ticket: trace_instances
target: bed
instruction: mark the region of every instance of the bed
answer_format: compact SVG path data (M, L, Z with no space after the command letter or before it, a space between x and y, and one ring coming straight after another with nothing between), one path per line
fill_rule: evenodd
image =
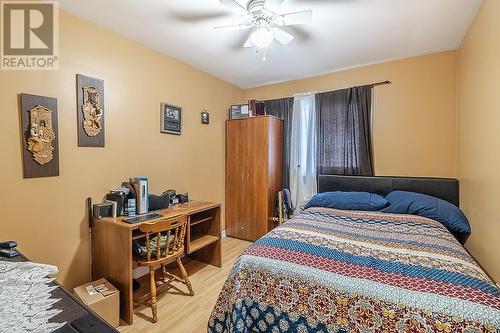
M309 208L254 243L239 257L225 282L209 320L208 332L474 332L500 332L500 292L460 243L465 235L453 235L440 223L421 216L362 211L350 211L327 208ZM322 176L319 180L319 190L367 191L385 194L396 189L425 193L458 205L458 182L450 179Z

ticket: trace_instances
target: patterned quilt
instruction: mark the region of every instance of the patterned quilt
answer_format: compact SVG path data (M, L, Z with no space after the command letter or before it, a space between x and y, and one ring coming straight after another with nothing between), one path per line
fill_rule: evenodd
M441 332L500 332L500 292L465 250L440 223L420 216L387 214L375 212L343 211L324 208L310 208L257 241L239 257L223 287L208 323L208 332L410 332L414 333Z

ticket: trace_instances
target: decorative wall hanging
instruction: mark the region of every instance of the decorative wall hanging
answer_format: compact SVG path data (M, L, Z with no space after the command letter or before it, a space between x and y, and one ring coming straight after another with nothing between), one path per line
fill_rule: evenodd
M201 113L201 123L204 124L209 124L209 113L205 110L204 109Z
M58 137L57 99L53 98L26 94L21 94L21 112L23 147L23 172L24 178L30 178L54 176L59 176Z
M93 87L83 87L83 96L84 102L82 106L83 115L84 117L83 126L85 133L89 136L95 136L100 133L101 129L102 115L102 110L100 106L99 99L99 93L97 89Z
M51 161L53 158L52 152L54 149L51 142L55 139L55 134L52 128L52 110L46 108L40 105L38 105L28 110L29 116L29 128L28 149L33 155L34 160L39 164L43 165Z
M182 127L182 108L177 106L172 105L165 103L161 103L161 124L160 132L180 135Z
M104 147L105 143L104 122L104 80L88 77L77 73L77 102L78 124L78 146L83 147Z

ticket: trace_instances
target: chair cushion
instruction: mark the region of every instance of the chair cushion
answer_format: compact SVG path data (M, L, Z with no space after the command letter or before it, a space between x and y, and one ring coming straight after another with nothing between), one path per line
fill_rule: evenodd
M146 238L141 238L133 241L133 252L134 256L141 260L147 260L147 253ZM152 256L156 256L157 246L157 236L151 237L150 242L151 252ZM167 236L162 234L160 237L160 244L161 256L165 256L165 250L166 246ZM169 249L172 250L174 246L173 238L175 238L171 234L170 239Z

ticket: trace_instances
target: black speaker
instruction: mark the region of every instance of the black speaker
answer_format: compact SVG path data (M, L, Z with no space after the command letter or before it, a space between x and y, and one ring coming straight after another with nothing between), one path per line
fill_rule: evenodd
M113 215L113 203L111 202L105 202L103 203L98 203L93 205L93 217L96 219L100 219L104 217L112 217Z

